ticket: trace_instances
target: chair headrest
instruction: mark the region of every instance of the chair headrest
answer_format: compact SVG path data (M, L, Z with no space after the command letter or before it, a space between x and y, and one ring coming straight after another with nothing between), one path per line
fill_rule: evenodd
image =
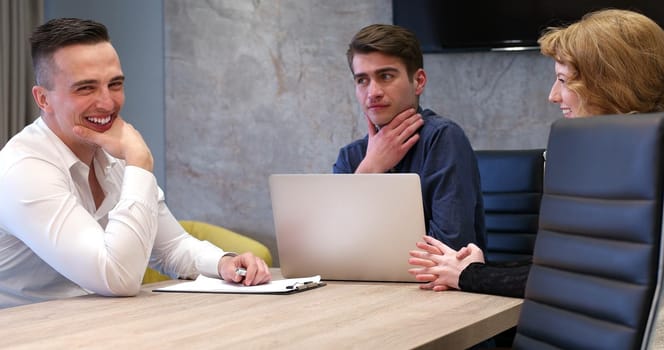
M618 115L557 120L552 126L547 149L547 165L544 183L545 192L551 194L561 194L572 193L583 196L606 198L618 197L623 198L631 196L638 197L645 196L649 198L656 193L661 193L659 186L661 179L657 175L661 166L662 134L664 113L652 113L650 114ZM652 184L658 184L656 189Z

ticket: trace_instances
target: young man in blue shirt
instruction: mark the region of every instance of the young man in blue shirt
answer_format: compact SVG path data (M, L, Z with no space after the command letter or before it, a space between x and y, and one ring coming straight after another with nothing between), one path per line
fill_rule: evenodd
M351 41L347 54L348 62L354 77L356 97L366 117L368 128L368 135L351 143L341 149L333 169L334 173L417 173L421 179L427 235L434 237L456 250L473 242L484 251L486 246L483 205L478 167L474 152L464 132L456 123L429 110L419 107L419 96L423 93L427 79L423 66L423 58L418 39L412 32L399 26L376 24L361 29Z

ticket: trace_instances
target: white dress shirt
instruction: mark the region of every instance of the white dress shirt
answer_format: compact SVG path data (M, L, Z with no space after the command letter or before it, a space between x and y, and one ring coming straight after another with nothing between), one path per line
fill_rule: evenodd
M225 252L206 241L201 241L187 234L169 211L153 174L139 167L125 165L124 161L112 157L101 149L95 154L94 163L96 175L105 195L104 200L97 209L88 182L89 167L78 159L73 153L48 127L40 117L10 140L0 152L0 308L53 299L96 293L104 295L125 296L137 294L147 265L169 274L171 277L192 278L200 273L209 277L218 277L217 263Z

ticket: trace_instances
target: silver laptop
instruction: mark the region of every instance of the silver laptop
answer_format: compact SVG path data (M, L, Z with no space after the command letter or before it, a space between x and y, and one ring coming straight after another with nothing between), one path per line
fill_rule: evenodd
M416 248L415 243L425 235L425 228L420 181L418 174L274 174L269 177L269 184L280 265L283 277L290 278L318 275L328 280L417 282L407 270L414 266L408 265L409 251Z

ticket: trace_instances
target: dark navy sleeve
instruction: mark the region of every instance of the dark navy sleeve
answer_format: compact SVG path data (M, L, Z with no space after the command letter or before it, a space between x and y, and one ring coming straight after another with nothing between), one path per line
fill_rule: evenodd
M368 138L366 137L354 142L340 149L337 159L333 166L333 173L338 174L354 173L357 168L364 157L367 148Z
M524 297L526 284L530 269L532 265L532 261L528 260L526 261L492 264L472 263L463 270L459 278L459 288L464 291L523 298Z
M345 149L341 149L338 156L337 161L334 163L333 168L333 173L338 174L352 173L348 157L348 153Z
M441 241L457 250L469 243L475 243L484 251L486 247L486 241L484 229L484 217L479 174L476 157L468 139L462 129L454 123L451 122L439 129L428 140L426 159L424 160L421 178L425 203L430 203L428 229L427 234Z

